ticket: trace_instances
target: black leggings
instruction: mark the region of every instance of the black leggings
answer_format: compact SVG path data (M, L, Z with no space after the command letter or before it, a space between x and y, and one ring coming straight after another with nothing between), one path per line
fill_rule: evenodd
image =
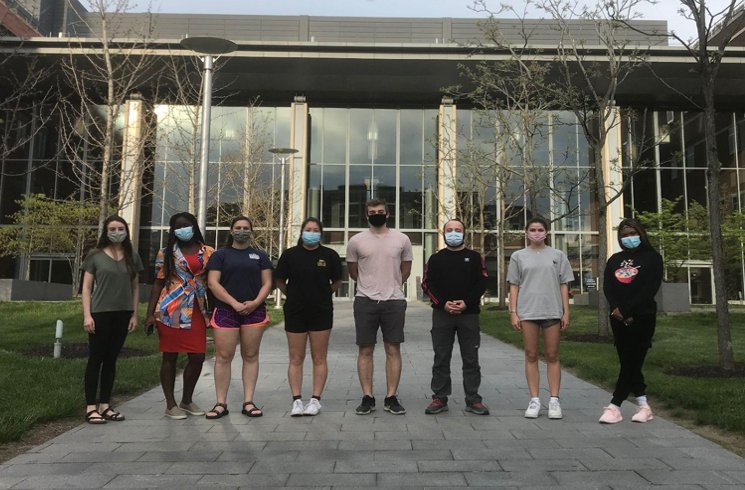
M89 334L89 355L85 375L85 395L87 405L93 405L97 403L96 395L100 380L100 390L98 403L110 404L112 388L114 383L117 359L126 339L129 321L132 315L132 311L114 311L112 312L91 313L95 324L95 333Z
M646 386L642 370L646 355L651 345L656 325L656 316L650 315L645 317L635 318L633 323L628 326L615 319L611 318L611 325L613 332L615 344L620 364L620 369L615 390L613 394L612 403L618 406L632 393L636 396L646 395Z

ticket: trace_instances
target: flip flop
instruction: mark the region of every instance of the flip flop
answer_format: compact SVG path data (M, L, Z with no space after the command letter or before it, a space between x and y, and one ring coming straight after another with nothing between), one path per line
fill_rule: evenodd
M87 423L94 425L106 424L107 422L98 411L94 409L86 413L85 419Z
M206 419L218 419L223 417L229 414L226 403L216 403L212 409L205 415ZM210 415L210 412L213 412L217 415ZM223 410L219 411L216 409L223 408Z
M101 414L102 417L108 421L115 421L117 422L125 420L125 416L110 407L106 408Z
M247 416L252 418L259 417L263 416L263 411L255 405L253 401L248 401L243 403L242 415L243 414ZM252 405L253 407L249 409L245 409L247 405Z

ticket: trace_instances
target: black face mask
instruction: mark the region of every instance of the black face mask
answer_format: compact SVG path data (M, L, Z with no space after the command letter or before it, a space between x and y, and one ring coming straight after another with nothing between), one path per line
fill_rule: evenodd
M381 227L385 225L387 221L387 216L384 214L376 214L372 215L368 215L368 220L370 224L374 227Z

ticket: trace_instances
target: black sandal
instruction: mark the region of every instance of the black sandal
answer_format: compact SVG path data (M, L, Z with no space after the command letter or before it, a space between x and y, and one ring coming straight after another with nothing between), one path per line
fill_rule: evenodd
M205 415L206 419L218 419L223 417L229 414L229 412L226 403L216 403L212 409ZM218 411L217 408L223 408L223 410ZM217 415L210 415L210 413L214 413Z
M243 414L247 416L252 418L259 417L263 416L263 411L255 405L253 401L248 401L243 403L242 415ZM250 409L246 409L247 404L254 406Z
M99 425L107 423L106 419L95 409L86 413L85 419L87 423L95 425Z
M101 414L102 418L106 419L108 421L115 421L117 422L125 420L125 416L110 407L106 408Z

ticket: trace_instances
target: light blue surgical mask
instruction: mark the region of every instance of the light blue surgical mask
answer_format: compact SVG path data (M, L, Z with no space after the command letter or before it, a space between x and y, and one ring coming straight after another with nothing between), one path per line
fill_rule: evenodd
M635 249L639 247L641 243L641 239L640 236L628 236L621 238L621 242L624 248L629 249Z
M312 231L303 231L301 234L301 238L304 244L312 246L319 244L321 240L321 233Z
M189 242L193 238L194 234L193 227L189 226L174 230L174 233L177 239L183 242Z
M444 233L444 238L447 245L451 247L458 247L464 243L464 237L463 233L456 231L452 231Z

